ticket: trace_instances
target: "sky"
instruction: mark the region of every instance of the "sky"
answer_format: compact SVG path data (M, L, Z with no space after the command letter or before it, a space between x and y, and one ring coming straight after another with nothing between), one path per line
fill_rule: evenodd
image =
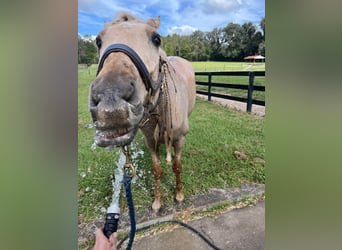
M182 35L187 35L196 30L204 31L211 31L215 28L225 27L229 22L241 24L251 22L257 26L265 15L265 0L170 0L109 0L78 0L78 32L81 36L88 35L96 36L104 27L104 22L110 22L121 12L126 12L130 13L143 21L160 16L160 24L159 33L163 36L175 33Z

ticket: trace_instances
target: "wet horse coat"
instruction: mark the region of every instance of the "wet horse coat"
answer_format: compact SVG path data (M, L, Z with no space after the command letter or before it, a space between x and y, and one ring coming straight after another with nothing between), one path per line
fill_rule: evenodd
M194 72L191 63L179 57L167 57L165 53L161 48L161 40L157 30L159 26L159 18L150 19L145 23L128 14L122 14L111 23L106 25L105 29L99 33L96 42L101 60L97 76L91 85L89 101L91 114L97 129L94 139L99 146L106 147L112 145L119 146L128 145L133 139L139 127L143 131L146 144L152 157L155 181L155 199L152 205L153 211L158 211L161 205L160 181L162 170L158 156L158 149L160 144L165 144L167 149L167 161L171 163L171 148L174 148L173 170L176 177L176 201L181 202L184 198L180 176L182 168L181 159L181 153L189 127L188 118L194 106L196 94ZM123 46L124 50L114 50L107 53L109 47ZM138 60L130 54L136 53ZM143 67L135 61L142 61Z

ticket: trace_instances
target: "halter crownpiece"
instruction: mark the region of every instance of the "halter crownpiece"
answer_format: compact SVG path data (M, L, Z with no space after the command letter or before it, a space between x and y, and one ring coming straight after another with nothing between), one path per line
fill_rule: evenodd
M159 88L161 84L163 72L159 68L159 74L157 82L154 85L153 83L149 73L144 63L137 53L131 48L128 46L124 44L113 44L108 47L107 47L102 56L99 62L99 63L96 75L97 76L101 70L103 66L105 60L109 55L110 54L116 52L121 52L127 55L132 61L137 68L148 92L150 89L155 90ZM166 62L160 62L160 67L162 66L161 65Z

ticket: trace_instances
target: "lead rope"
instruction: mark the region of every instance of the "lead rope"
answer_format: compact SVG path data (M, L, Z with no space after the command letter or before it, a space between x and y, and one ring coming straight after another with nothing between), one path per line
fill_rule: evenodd
M135 174L135 170L133 165L130 161L130 154L128 146L124 146L126 147L123 147L123 151L126 157L126 162L124 166L124 175L123 179L125 190L127 203L129 210L130 223L131 227L129 235L129 241L126 249L129 250L131 249L134 241L136 229L135 211L134 207L133 198L131 190L131 181ZM121 246L119 243L118 248Z
M129 237L129 241L126 250L131 250L134 240L136 231L145 230L151 227L156 225L160 225L166 223L173 223L178 224L192 231L209 245L212 249L217 250L222 250L216 246L209 240L200 232L189 225L180 221L176 220L172 220L161 222L155 224L140 228L136 230L135 209L134 208L133 198L131 190L131 181L135 174L135 169L133 165L130 160L130 154L128 146L124 146L123 151L126 157L126 162L124 166L124 175L123 180L125 188L127 204L128 204L130 221L131 227L130 233L125 236L119 243L117 246L117 249L120 249L124 241Z

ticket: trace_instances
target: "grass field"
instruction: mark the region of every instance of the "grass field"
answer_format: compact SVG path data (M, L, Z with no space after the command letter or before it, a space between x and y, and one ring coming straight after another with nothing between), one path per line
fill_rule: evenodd
M235 62L192 62L195 72L203 72L226 71L265 71L265 63L257 63ZM212 76L212 82L217 83L231 83L244 85L248 85L249 80L248 76ZM213 93L217 93L247 98L247 90L229 89L213 87L211 90ZM253 99L265 101L265 92L255 91L253 93ZM255 77L255 86L265 86L265 77ZM209 77L205 76L196 76L196 81L200 81L207 82ZM197 86L197 90L207 91L209 89L205 86Z
M223 71L264 71L265 69L265 63L261 63L257 62L256 63L250 62L214 62L208 61L210 62L192 62L192 66L193 65L196 72L202 72Z
M246 181L264 183L265 177L264 159L265 155L264 128L264 119L255 117L248 114L230 110L216 104L209 103L197 98L194 111L190 117L190 128L183 151L183 169L182 176L183 190L186 198L206 192L212 188L224 188L237 186ZM95 78L96 65L93 65L88 69L80 64L78 78L78 165L79 183L78 190L79 222L91 222L96 218L103 216L111 200L113 175L120 150L116 149L110 151L100 148L91 151L93 140L94 129L87 128L87 124L91 123L91 118L88 109L88 96L89 84ZM143 137L139 130L134 142L135 159L133 163L137 169L137 177L132 187L136 210L149 208L153 200L154 188L154 182L151 159L143 141ZM164 172L161 182L162 205L170 205L174 204L175 188L175 180L172 168L165 163L165 147L161 147L161 161ZM248 157L243 160L237 159L234 155L234 151L242 152ZM127 211L126 202L122 202L121 211Z

